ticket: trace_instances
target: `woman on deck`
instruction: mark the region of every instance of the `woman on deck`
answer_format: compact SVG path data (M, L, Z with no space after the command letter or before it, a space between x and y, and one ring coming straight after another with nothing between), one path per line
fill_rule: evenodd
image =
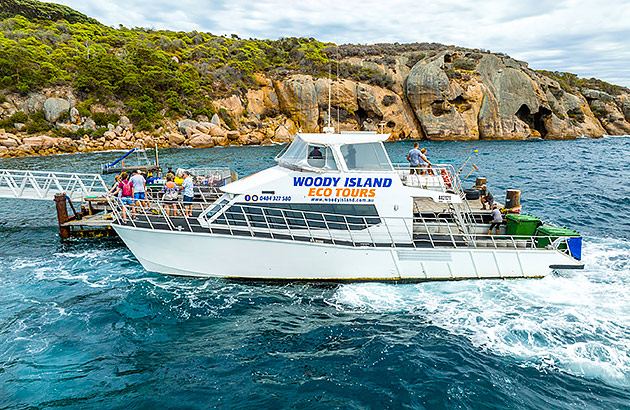
M129 180L129 176L127 172L123 172L120 174L121 180L118 184L117 190L110 194L115 196L119 194L119 200L122 206L122 218L125 223L127 220L127 209L126 205L133 205L133 184ZM136 218L135 213L135 206L134 209L134 219Z
M162 198L164 202L167 216L171 216L170 209L172 208L174 217L176 214L176 204L178 197L179 188L175 183L173 174L168 173L166 177L167 180L164 184L161 191L164 194Z

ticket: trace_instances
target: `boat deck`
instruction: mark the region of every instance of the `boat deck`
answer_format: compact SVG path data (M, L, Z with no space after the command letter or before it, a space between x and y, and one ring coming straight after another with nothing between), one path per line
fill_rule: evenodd
M424 200L418 198L414 199L415 209L419 210L439 213L440 212L448 212L449 208L448 204L437 203L433 201L429 200ZM479 198L474 200L467 200L470 207L471 211L475 212L479 212L483 213L484 211L489 214L490 210L486 204L485 210L482 208L482 204ZM495 201L495 202L499 207L499 209L503 207L503 204Z

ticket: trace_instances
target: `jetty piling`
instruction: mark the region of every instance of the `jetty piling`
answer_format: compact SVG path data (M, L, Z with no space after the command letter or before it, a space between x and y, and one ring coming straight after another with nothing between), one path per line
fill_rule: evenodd
M59 228L60 239L64 240L69 239L71 235L70 227L64 224L69 221L69 217L67 212L66 199L66 193L57 193L54 198Z

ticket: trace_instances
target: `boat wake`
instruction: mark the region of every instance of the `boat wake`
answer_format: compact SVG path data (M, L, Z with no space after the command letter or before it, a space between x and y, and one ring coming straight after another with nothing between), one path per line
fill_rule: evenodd
M475 346L497 355L511 357L524 366L533 366L544 371L562 371L581 377L597 379L614 386L630 386L630 305L630 242L613 239L587 238L584 251L586 267L585 271L557 274L538 280L470 281L458 282L430 282L411 285L353 284L340 287L335 295L334 302L340 309L417 315L423 319L422 323L437 326L456 336L463 336Z

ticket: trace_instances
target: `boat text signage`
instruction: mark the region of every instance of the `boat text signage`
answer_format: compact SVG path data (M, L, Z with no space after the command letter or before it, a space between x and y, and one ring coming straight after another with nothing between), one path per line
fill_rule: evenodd
M387 188L392 186L392 178L368 177L314 177L308 176L306 177L294 177L294 186L301 186L309 188L307 196L311 197L338 198L374 198L376 195L376 188Z
M386 188L392 186L392 178L370 177L349 177L343 178L343 183L341 177L313 177L309 176L307 177L294 177L294 186L317 187L338 187L351 188L355 187L359 188L372 187L381 187Z

